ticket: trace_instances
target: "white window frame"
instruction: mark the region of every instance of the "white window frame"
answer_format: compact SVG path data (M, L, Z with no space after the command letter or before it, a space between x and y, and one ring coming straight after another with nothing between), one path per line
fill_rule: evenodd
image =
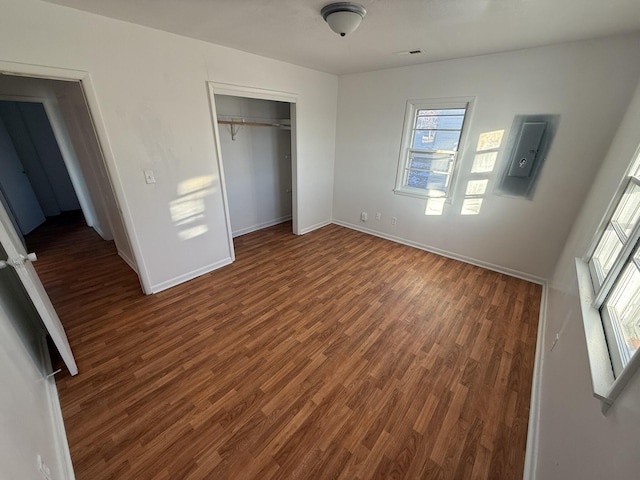
M445 198L445 203L450 203L454 193L454 188L459 159L465 147L473 105L475 97L457 97L453 98L423 99L411 99L407 101L404 120L402 141L399 156L394 193L420 198ZM460 109L464 107L465 113L457 150L443 152L453 154L450 172L446 172L448 179L446 191L444 195L440 192L412 187L405 184L405 173L409 170L409 164L412 152L424 152L433 153L434 151L413 149L413 133L418 110Z
M640 161L640 148L636 153L635 160L614 196L587 252L583 258L576 258L576 265L580 299L593 387L594 396L602 400L602 411L605 413L640 367L640 349L630 358L623 368L621 361L621 354L618 348L616 328L603 306L611 294L629 262L633 262L633 256L637 251L640 240L640 221L637 221L631 232L622 239L623 245L607 275L603 278L595 267L593 257L628 187L633 184L640 186L640 179L637 166Z

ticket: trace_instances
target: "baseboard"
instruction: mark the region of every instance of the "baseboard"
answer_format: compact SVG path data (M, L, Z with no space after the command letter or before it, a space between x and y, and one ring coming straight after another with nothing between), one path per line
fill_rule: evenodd
M75 480L75 476L62 413L54 375L43 379L46 388L53 429L54 429L53 436L55 440L55 450L57 454L63 480ZM45 333L40 338L40 351L43 368L43 372L52 372L52 368Z
M102 239L106 241L110 241L114 239L112 238L108 238L98 224L94 224L92 227L99 235Z
M234 238L243 235L265 228L280 224L291 220L293 216L289 215L287 216L281 217L265 222L248 227L232 231L232 237Z
M298 235L303 235L305 234L323 227L336 222L334 222L330 220L329 221L321 222L306 228L299 230Z
M195 278L230 264L234 261L232 257L228 257L220 261L197 269L191 272L175 277L172 279L151 286L151 293L157 293Z
M120 250L118 249L117 253L133 271L137 274L139 273L137 267L136 263L130 258Z
M333 220L331 223L372 235L402 244L423 250L466 263L524 280L541 285L546 285L546 279L508 268L482 261L430 246L373 230L368 229L354 224L337 220Z
M534 365L531 394L525 460L523 480L536 480L536 473L539 443L540 416L541 400L541 378L543 367L543 360L545 348L545 338L547 311L548 285L543 284L540 308Z

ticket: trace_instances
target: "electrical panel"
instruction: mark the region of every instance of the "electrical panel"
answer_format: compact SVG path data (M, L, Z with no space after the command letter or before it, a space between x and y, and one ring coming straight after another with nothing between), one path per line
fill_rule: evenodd
M529 177L533 168L547 124L546 122L524 122L521 127L520 131L513 153L508 172L508 176L525 177Z
M537 180L541 171L543 163L549 151L553 137L554 137L558 127L560 115L520 115L515 117L505 149L506 164L499 184L497 188L497 192L505 195L532 198Z

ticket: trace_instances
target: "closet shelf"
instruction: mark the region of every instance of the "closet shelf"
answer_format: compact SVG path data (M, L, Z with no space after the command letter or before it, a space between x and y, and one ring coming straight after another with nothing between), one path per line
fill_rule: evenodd
M234 141L236 136L240 129L246 126L256 126L275 127L287 130L291 130L291 124L289 119L284 119L279 121L279 123L274 122L270 123L269 122L253 121L245 121L244 119L238 120L231 120L219 119L217 124L230 125L231 127L231 136Z

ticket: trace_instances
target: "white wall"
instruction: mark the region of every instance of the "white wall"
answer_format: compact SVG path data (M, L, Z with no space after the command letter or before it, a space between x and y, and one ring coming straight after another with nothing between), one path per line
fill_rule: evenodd
M118 198L131 239L138 266L152 290L157 291L221 265L230 258L217 165L206 81L212 81L289 92L297 96L297 137L299 227L303 231L331 221L337 82L337 77L262 57L34 0L0 0L0 37L0 60L88 71L99 108L93 114L98 117L106 133L101 138ZM211 177L214 183L203 201L205 209L201 234L184 240L179 234L181 228L171 218L171 202L177 200L182 182ZM156 184L146 185L142 169L154 169Z
M120 216L112 187L95 133L90 114L87 108L81 87L75 82L58 83L54 88L60 116L64 121L68 134L77 158L79 171L90 195L95 214L95 222L93 226L103 239L108 240L113 239L121 255L130 262L131 254L123 223Z
M640 429L640 375L636 374L605 416L600 412L600 402L592 396L591 379L578 297L574 258L585 254L597 228L640 144L640 83L637 88L624 118L568 239L550 283L543 349L543 366L541 378L541 404L536 478L542 480L577 478L584 480L637 478L640 471L640 444L638 440ZM560 337L552 352L549 347L558 332Z
M75 210L80 208L77 198L63 159L57 144L43 105L38 103L24 102L0 101L0 115L8 129L16 149L19 153L27 175L40 202L40 206L47 216L53 216L58 215L63 211Z
M57 202L55 194L43 166L17 103L13 102L0 102L0 115L11 138L14 146L21 160L25 173L28 178L37 197L42 210L46 216L54 216L60 214L60 209Z
M334 195L334 220L473 261L480 264L543 279L549 278L583 199L610 142L640 73L640 37L630 36L566 44L352 75L340 76L339 86ZM460 160L454 199L441 216L425 216L425 200L393 194L407 99L476 96L466 143ZM514 117L520 114L561 114L559 129L543 168L532 200L494 195L493 190L504 168L505 152L500 152L496 169L490 174L488 188L479 215L460 215L466 183L472 177L470 173L479 134L505 128L504 146ZM364 223L359 220L361 210L369 212L369 220ZM380 222L374 219L375 211L383 214ZM391 225L393 215L398 219L396 227Z
M244 126L238 132L234 141L231 135L231 125L219 124L220 140L231 223L234 237L290 219L292 214L291 132L276 127L254 126ZM218 118L252 121L262 123L276 123L290 119L289 103L221 95L215 95L215 104Z
M43 476L38 472L37 461L38 454L51 471L51 478L58 480L73 478L66 469L68 452L63 430L58 430L62 424L55 421L61 418L59 411L52 410L57 398L53 379L46 379L39 344L39 322L22 289L12 268L0 270L0 376L0 478L9 479L41 480ZM0 246L0 255L6 259L4 250Z
M80 206L72 183L43 105L38 103L20 102L19 108L44 170L52 189L57 203L61 211L79 210Z
M30 232L45 221L45 217L38 200L29 181L24 172L24 167L16 151L12 140L5 127L2 117L0 115L0 190L3 200L3 205L7 211L16 229L22 235Z

